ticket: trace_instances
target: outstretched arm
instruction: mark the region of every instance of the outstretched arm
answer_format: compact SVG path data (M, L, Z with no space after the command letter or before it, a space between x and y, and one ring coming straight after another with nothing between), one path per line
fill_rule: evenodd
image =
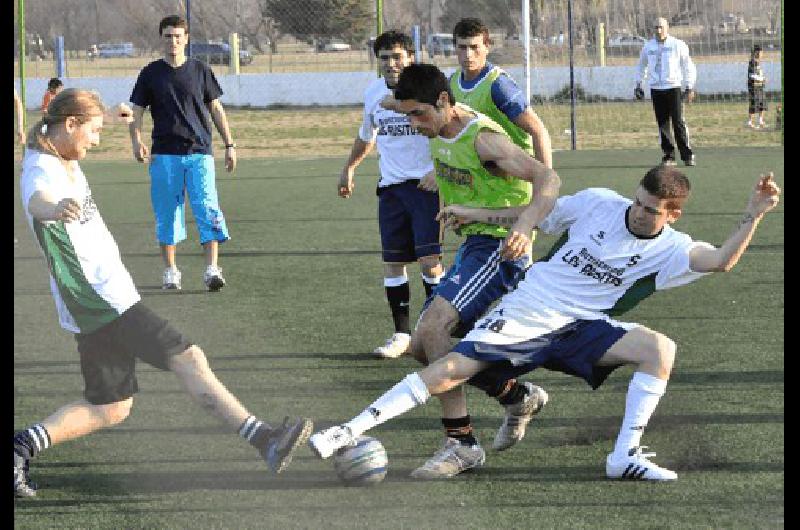
M506 136L493 132L483 131L476 137L475 148L482 163L496 166L498 174L512 175L533 184L533 194L531 202L520 213L510 230L505 242L502 254L505 259L516 259L522 256L530 246L532 231L550 212L555 204L560 186L560 178L553 169L547 167L514 144Z
M720 248L711 249L697 246L690 254L690 268L696 272L728 272L734 267L748 246L755 231L764 214L773 209L778 203L781 190L773 180L773 175L771 171L766 175L761 175L757 181L744 214L737 227Z

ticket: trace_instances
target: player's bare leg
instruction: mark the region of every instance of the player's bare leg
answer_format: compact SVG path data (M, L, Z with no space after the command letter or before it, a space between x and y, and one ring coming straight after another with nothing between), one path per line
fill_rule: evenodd
M449 478L468 469L483 465L485 458L485 452L474 436L470 418L468 414L465 395L462 385L437 394L442 407L442 423L445 429L445 440L443 445L428 461L411 473L413 477L423 479ZM451 333L456 327L459 321L459 315L455 308L446 300L437 296L432 301L422 316L415 332L426 354L429 363L433 363L451 350Z
M255 418L217 378L210 368L205 355L199 347L193 345L184 352L171 358L169 365L189 393L203 409L220 419L246 439L259 450L272 471L279 473L290 463L293 451L307 439L313 427L312 422L307 419L298 419L291 421L286 418L282 427L273 427Z

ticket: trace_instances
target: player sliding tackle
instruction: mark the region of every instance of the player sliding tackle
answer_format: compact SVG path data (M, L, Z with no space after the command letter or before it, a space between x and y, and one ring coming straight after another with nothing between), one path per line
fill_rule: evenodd
M683 173L672 167L660 166L647 171L631 201L608 189L594 188L559 198L552 212L538 226L547 234L565 233L548 259L534 263L516 290L503 297L497 308L479 322L447 356L406 377L352 420L313 435L310 439L311 448L323 459L352 442L356 436L468 381L473 376L485 370L513 378L542 366L581 377L596 389L614 369L626 364L633 365L635 370L628 389L622 425L614 447L606 462L607 477L646 480L676 480L678 474L652 463L640 444L642 433L666 389L676 353L676 344L664 335L640 325L620 322L609 318L629 308L655 291L685 285L713 271L730 271L740 259L764 215L778 204L780 192L771 173L758 177L744 213L730 237L718 248L673 229L670 225L679 219L690 192L690 183ZM447 206L442 213L454 217L454 223L479 221L498 212ZM508 209L511 216L520 209Z

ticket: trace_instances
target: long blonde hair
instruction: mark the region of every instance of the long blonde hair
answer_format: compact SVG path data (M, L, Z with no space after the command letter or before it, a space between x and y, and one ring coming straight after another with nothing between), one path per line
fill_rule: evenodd
M49 104L47 113L31 127L27 135L28 141L26 147L62 158L48 137L48 129L52 126L64 122L70 117L76 118L79 123L84 123L93 117L103 115L105 108L97 92L88 90L73 88L68 88L59 93Z

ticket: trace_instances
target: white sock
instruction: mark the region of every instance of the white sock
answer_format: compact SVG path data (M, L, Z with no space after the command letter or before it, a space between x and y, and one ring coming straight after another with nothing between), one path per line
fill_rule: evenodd
M643 431L656 408L660 399L665 393L667 381L641 372L635 372L630 382L626 398L626 408L621 428L614 449L614 454L620 456L627 455L631 448L639 446Z
M443 272L438 275L433 277L429 277L422 273L420 273L422 278L424 282L430 285L438 285L443 277L444 276L444 272Z
M430 396L428 389L417 373L412 373L407 376L379 398L360 414L345 424L351 431L355 438L370 429L410 410L418 405L424 404Z

